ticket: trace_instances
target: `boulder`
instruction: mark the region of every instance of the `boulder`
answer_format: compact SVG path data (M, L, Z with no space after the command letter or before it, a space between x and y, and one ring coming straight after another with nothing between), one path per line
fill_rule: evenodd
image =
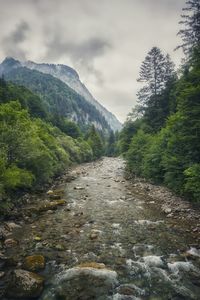
M45 260L44 256L40 255L34 255L30 256L27 256L24 261L23 267L27 270L32 271L38 271L44 269L45 265Z
M10 275L10 281L8 286L7 293L6 293L8 297L12 297L14 298L21 299L26 298L24 299L38 297L41 293L43 289L43 284L44 280L43 277L34 273L20 269L15 269L17 270L12 271Z
M43 300L54 300L58 299L67 300L76 300L80 299L85 300L97 299L101 299L105 300L110 298L109 296L113 295L114 290L118 283L117 278L117 274L115 271L107 269L104 264L99 264L95 262L91 262L89 263L85 263L73 268L65 270L58 275L54 281L52 287L40 298Z

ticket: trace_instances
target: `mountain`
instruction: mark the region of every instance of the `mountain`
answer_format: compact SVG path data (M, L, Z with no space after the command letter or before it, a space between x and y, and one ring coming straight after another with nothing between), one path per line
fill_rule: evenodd
M75 91L79 94L84 97L86 101L87 101L96 107L97 110L100 111L113 131L116 131L121 129L122 127L121 123L118 121L116 117L97 101L91 94L86 87L81 81L78 74L75 70L68 66L60 64L56 65L57 64L44 64L46 63L38 64L32 61L22 62L21 64L26 67L30 69L33 69L39 71L43 73L49 74L59 79L65 83Z
M33 69L28 68L18 61L12 58L6 58L0 65L0 75L3 74L5 79L13 82L19 85L22 85L31 90L35 94L39 96L43 103L47 111L54 115L54 118L59 118L59 116L66 117L74 121L80 125L82 129L87 129L88 125L94 124L96 128L105 132L110 132L110 127L108 123L105 119L103 115L98 111L94 105L85 100L85 98L76 92L72 89L65 83L59 79L49 74L44 73Z

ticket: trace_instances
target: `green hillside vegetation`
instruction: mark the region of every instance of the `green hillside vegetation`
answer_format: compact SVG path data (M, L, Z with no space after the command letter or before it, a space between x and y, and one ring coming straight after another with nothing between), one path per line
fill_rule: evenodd
M18 85L22 85L29 89L35 94L39 96L43 103L43 105L46 109L52 116L53 121L57 116L61 117L74 118L74 119L82 129L86 131L91 124L95 122L95 123L99 124L99 128L105 132L110 132L110 127L105 119L97 109L64 83L60 80L50 75L46 74L40 72L35 70L31 70L25 67L20 67L16 68L10 68L4 75L6 80L10 80Z
M173 190L177 193L186 197L195 202L200 202L200 37L199 33L200 25L200 14L198 1L188 1L184 20L185 29L181 30L180 32L184 42L182 46L187 54L186 61L178 78L173 69L173 65L168 58L167 61L159 48L155 47L151 49L142 64L139 76L139 80L145 84L138 94L139 101L139 105L124 126L119 138L118 147L123 154L127 161L127 168L130 172L148 179L153 182L163 184ZM136 112L141 117L135 118ZM167 69L167 76L164 75ZM192 35L187 34L192 31Z
M48 115L43 107L39 98L25 88L9 83L7 83L2 78L0 81L0 205L1 211L5 212L13 207L15 203L14 193L22 191L32 190L51 182L54 177L60 174L74 163L86 162L98 158L103 154L103 150L97 154L97 148L99 152L99 144L103 147L100 136L93 127L93 136L99 136L97 140L93 139L89 130L88 134L88 142L84 137L79 127L74 123L65 119L65 127L62 131L57 127L48 122Z

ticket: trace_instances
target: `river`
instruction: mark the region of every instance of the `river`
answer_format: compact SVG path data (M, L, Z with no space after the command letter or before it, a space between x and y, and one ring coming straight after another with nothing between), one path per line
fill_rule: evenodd
M28 219L26 223L15 231L14 238L20 241L18 246L7 250L9 255L14 255L18 262L22 261L25 256L37 253L42 254L46 260L46 267L41 273L45 278L45 287L40 299L50 300L57 299L75 300L94 299L138 299L147 300L171 299L175 300L188 299L200 299L200 254L198 249L191 247L195 242L187 227L187 223L174 224L175 220L167 216L161 211L160 207L155 200L134 187L129 180L124 179L124 161L119 158L103 158L102 160L92 163L83 164L74 168L72 173L76 175L76 179L68 183L64 181L56 188L63 189L65 193L63 197L66 203L56 210L49 210ZM101 291L95 295L87 295L90 285L90 281L84 283L87 287L82 286L81 277L76 277L76 285L81 286L71 293L70 287L65 287L65 297L55 291L59 284L56 278L57 274L61 274L60 279L69 270L81 264L86 266L95 263L104 265L107 272L115 272L116 278L112 288L107 295L101 296ZM21 267L20 262L17 267Z

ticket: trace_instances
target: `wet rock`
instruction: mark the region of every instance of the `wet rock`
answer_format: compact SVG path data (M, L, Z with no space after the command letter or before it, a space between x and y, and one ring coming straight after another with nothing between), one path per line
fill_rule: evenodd
M91 240L94 240L98 238L100 233L100 231L98 230L92 230L89 237L90 237Z
M86 262L81 264L80 264L76 267L83 268L87 268L102 269L106 269L106 268L105 264L101 263L93 262Z
M0 230L0 240L5 240L7 235L8 235L7 230L6 232L5 228L1 227Z
M5 247L7 248L16 247L18 245L18 241L17 241L13 239L6 239L4 242Z
M83 190L85 188L81 186L75 186L74 189L77 190Z
M40 205L32 207L29 207L27 213L34 214L38 215L39 214L45 211L52 210L58 209L56 208L59 206L61 206L65 204L65 200L56 200L49 202L45 202Z
M53 190L49 190L49 192L48 190L46 194L48 195L52 195L54 193Z
M48 195L50 199L54 200L58 200L62 198L63 197L65 193L64 189L57 189L53 190L49 190L47 193L47 195Z
M122 284L124 285L120 285L117 289L117 292L122 295L124 295L131 296L129 295L135 296L139 296L144 295L144 291L136 286L137 285L131 284Z
M36 241L41 241L43 239L39 236L35 236L34 239Z
M117 280L117 273L114 271L105 268L104 264L91 263L79 266L64 271L59 274L54 281L53 288L48 291L40 298L43 300L54 300L58 299L67 300L76 300L80 299L84 300L97 299L108 299L108 296L113 294L114 289L118 283Z
M170 213L169 215L168 213L166 217L169 218L173 217L173 213Z
M170 208L165 208L164 211L166 214L170 214L172 211L172 209Z
M4 225L5 229L9 231L11 231L17 228L21 228L21 226L13 222L6 222Z
M91 233L90 235L90 239L93 240L97 239L98 238L98 234L96 233Z
M63 245L59 244L58 243L55 247L56 250L60 251L64 251L65 249Z
M44 279L43 277L34 273L20 269L19 269L12 271L10 275L10 280L7 291L7 296L19 299L26 298L33 298L38 297L41 293L43 289L43 285Z
M44 256L40 255L31 255L33 256L28 256L26 257L23 265L24 269L31 271L38 271L44 269L45 265L45 260Z

